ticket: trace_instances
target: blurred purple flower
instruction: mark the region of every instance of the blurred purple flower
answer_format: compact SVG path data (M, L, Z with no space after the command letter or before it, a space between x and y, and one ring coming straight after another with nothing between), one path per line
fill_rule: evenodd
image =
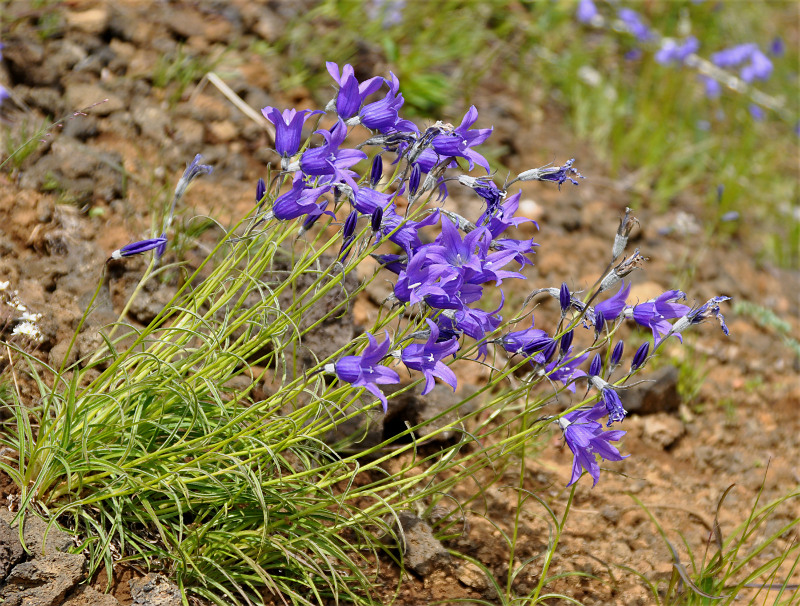
M663 38L661 47L655 56L655 60L661 64L678 63L683 63L689 55L696 53L700 45L698 40L695 36L690 36L680 44L674 40L669 38Z
M763 121L765 117L765 113L761 107L755 103L751 103L748 108L751 116L754 120L759 121Z
M641 41L647 41L653 38L649 28L645 25L636 11L628 8L623 8L618 11L618 16L628 31Z
M598 11L593 1L591 0L580 0L576 13L576 18L580 23L589 24L598 15Z

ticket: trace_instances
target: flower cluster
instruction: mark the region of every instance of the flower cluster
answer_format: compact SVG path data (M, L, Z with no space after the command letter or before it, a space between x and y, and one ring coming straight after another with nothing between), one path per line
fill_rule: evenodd
M328 70L339 90L323 112L265 107L261 112L275 127L275 148L282 168L269 184L257 181L254 220L241 239L259 237L258 227L276 221L298 221L302 237L323 214L341 222L341 248L331 271L348 272L370 254L394 283L387 304L402 307L412 322L391 336L384 322L382 339L369 331L352 346L352 353L323 361L316 370L373 395L387 411L388 401L380 386L400 383L399 364L423 383L422 394L427 395L439 380L455 391L459 383L449 364L454 358L481 364L491 351L502 353L527 377L527 385L548 381L556 392L575 389L582 380L597 404L587 411L571 411L557 419L576 458L572 482L586 469L597 482L599 471L594 455L615 461L624 458L609 443L623 436L623 430L604 430L599 420L605 418L607 426L624 421L626 413L617 390L645 365L651 352L649 340L637 349L628 370L615 380L611 376L622 364L624 345L619 340L605 360L591 352L609 344L618 324L630 320L653 332L653 353L666 339L709 317L717 317L725 330L718 297L695 309L683 304L684 292L671 290L648 302L629 301L631 285L627 276L646 261L637 250L623 257L635 220L627 210L615 235L609 266L582 299L565 284L534 290L530 298L545 292L559 300L562 318L556 327L526 327L503 318L506 282L526 279L522 270L533 262L536 243L516 229L526 224L539 228L532 219L519 215L521 191L510 192L510 185L522 180L578 185L581 178L572 158L561 165L527 169L500 186L491 176L489 163L477 148L491 136L492 128L475 128L479 115L472 106L457 126L439 121L423 129L399 115L404 102L396 75L359 80L352 66L328 63ZM460 187L483 203L480 215L465 217L447 207L450 187ZM164 247L167 237L163 235L116 250L113 259ZM196 157L176 190L176 199L192 178L209 170ZM303 144L305 124L314 116L318 122L310 141ZM361 134L361 143L350 147L348 139ZM480 176L466 175L465 170L486 172ZM581 339L591 343L577 346L576 334ZM604 294L620 283L614 295Z
M701 43L695 36L689 35L679 39L664 36L647 25L639 13L632 9L624 7L616 7L616 19L604 17L594 0L579 0L575 15L580 23L596 27L612 26L633 35L639 44L654 51L654 60L664 65L683 65L695 70L704 86L706 95L711 99L720 96L724 87L744 93L749 93L748 87L757 81L767 81L773 72L772 58L784 55L784 44L781 38L774 38L765 53L758 44L751 42L736 45L711 53L707 60L699 55ZM754 119L763 119L765 108L775 109L781 105L778 101L757 91L752 97L750 112Z
M43 336L39 327L38 322L42 319L42 314L30 312L25 304L20 300L18 291L10 289L10 281L0 281L0 303L10 309L11 313L6 326L0 325L0 329L4 330L8 327L13 326L11 332L12 336L19 336L33 343L38 343L43 340Z

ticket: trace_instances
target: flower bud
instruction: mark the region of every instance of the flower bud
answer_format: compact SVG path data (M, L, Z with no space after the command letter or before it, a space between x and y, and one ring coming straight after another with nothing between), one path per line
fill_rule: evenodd
M373 159L370 176L370 183L373 188L380 182L383 172L383 166L382 157L379 153Z
M623 341L619 341L614 348L611 355L610 362L612 366L618 365L621 359L624 349L624 345Z
M633 360L631 364L631 371L632 371L642 366L646 360L649 352L649 342L645 342L639 347L634 355Z
M600 355L596 354L592 361L590 365L589 374L591 376L598 376L602 369L602 363Z

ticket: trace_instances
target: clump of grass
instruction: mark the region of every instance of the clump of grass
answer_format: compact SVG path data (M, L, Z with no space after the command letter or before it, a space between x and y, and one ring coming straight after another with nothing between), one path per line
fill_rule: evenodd
M629 210L621 217L607 265L584 294L548 285L531 291L519 313L502 318L503 281L526 279L522 273L502 268L531 264L532 238L498 237L528 219L516 216L520 194L507 191L515 181L534 180L577 185L582 177L572 163L530 169L502 185L463 174L456 157L466 164L489 164L474 149L490 131L469 128L479 115L472 107L458 129L441 122L421 131L384 107L398 101L395 79L372 81L388 91L370 114L351 66L328 65L340 88L333 106L352 113L352 94L363 111L357 120L375 120L372 132L339 114L333 127L314 131L324 144L301 143L300 131L309 114L265 108L264 114L275 126L280 165L268 184L260 181L253 209L230 228L145 328L129 325L125 308L118 322L102 334L106 346L67 367L68 356L88 316L83 318L58 369L40 362L20 346L7 345L26 366L41 395L37 403L23 403L18 394L7 408L14 426L0 437L0 466L20 488L17 517L36 514L67 527L81 540L93 570L131 560L172 574L184 591L219 603L263 601L265 592L300 605L336 601L369 602L375 574L366 563L391 543L398 510L429 509L444 501L453 487L485 470L525 458L527 445L557 423L574 457L571 486L587 472L596 484L601 475L596 455L619 462L620 430L604 431L599 418L618 423L626 414L617 394L668 338L712 317L727 331L720 309L723 295L693 308L678 302L682 293L670 290L656 301L627 306L629 289L623 281L615 295L605 295L643 261L638 250L624 256L634 220ZM404 365L412 377L393 397L424 383L423 397L439 379L455 391L458 379L448 367L457 361L488 367L490 378L473 393L366 449L336 450L328 436L388 399L378 385L401 382L393 366ZM372 282L385 276L395 264L393 299L380 306L366 332L324 357L312 351L308 366L301 355L320 326L339 319ZM157 267L172 237L175 208L192 180L211 171L198 156L188 165L155 236L114 250L108 262L155 251L131 299L170 266ZM627 365L618 332L626 318L657 323L658 339L641 345ZM483 199L486 211L479 217L462 217L434 200L447 197L447 182ZM561 318L547 331L533 326L528 303L558 300ZM543 601L555 542L545 555L542 579L528 599ZM365 279L352 280L370 257L380 263ZM89 309L108 283L103 267ZM383 154L397 154L391 173L384 176ZM348 134L365 138L353 148L339 149ZM572 395L578 380L589 382L585 396ZM276 389L256 398L255 387L266 382ZM524 468L521 463L518 500L524 503ZM365 148L378 147L368 170ZM428 448L426 443L447 436L442 447Z
M776 528L779 510L800 497L800 492L792 491L766 505L758 505L764 488L763 482L748 517L726 537L719 521L719 515L726 496L733 486L729 487L720 498L702 559L692 552L689 538L681 534L681 539L689 555L689 566L681 562L677 551L668 539L666 533L651 511L636 496L631 496L651 519L670 552L673 562L673 572L666 589L639 575L650 589L657 605L733 604L747 598L749 603L794 604L800 596L800 584L791 582L800 568L800 544L797 540L797 529L800 519L792 519Z

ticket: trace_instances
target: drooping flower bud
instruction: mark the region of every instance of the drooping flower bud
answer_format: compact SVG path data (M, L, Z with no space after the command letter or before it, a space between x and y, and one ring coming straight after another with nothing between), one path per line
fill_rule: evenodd
M560 341L561 351L562 356L566 355L571 346L573 341L574 331L570 330L562 336Z
M599 354L595 354L595 356L592 361L590 365L589 374L591 376L598 376L602 369L602 363L601 358Z
M570 306L570 292L566 282L563 282L560 288L559 297L560 304L562 313L566 313Z
M343 227L343 239L348 240L354 235L358 218L358 214L357 211L352 211L348 216L345 221Z
M624 345L623 341L619 341L614 348L610 360L610 365L614 366L618 365L621 359L624 349Z
M648 355L650 346L649 342L645 342L638 348L634 355L631 365L631 371L632 371L642 366L646 360Z
M418 164L415 164L412 169L411 174L409 178L409 190L412 195L416 194L419 188L420 181L421 175L421 170Z
M383 164L382 157L379 153L373 159L370 176L370 184L373 188L377 186L381 179L383 172Z
M371 216L371 227L373 232L378 232L381 227L383 216L383 209L380 207L376 207Z

